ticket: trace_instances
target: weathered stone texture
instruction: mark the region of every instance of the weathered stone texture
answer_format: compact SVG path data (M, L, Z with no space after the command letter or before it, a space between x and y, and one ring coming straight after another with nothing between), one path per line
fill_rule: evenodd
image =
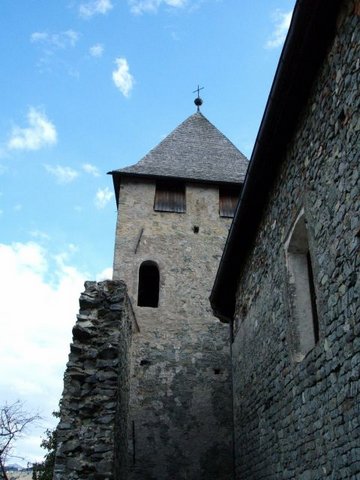
M132 343L129 429L129 479L179 480L190 479L224 480L232 478L232 416L228 327L222 324L212 315L208 299L229 226L230 220L219 217L219 196L217 187L192 184L186 185L186 214L153 211L155 188L155 181L137 180L133 179L122 179L115 253L114 278L121 278L126 282L134 310L139 331L134 334ZM137 307L138 269L144 260L153 260L158 264L160 272L160 295L158 308ZM139 234L143 228L143 232L135 254ZM199 227L198 233L194 232L193 226Z
M287 154L261 223L255 245L242 272L237 295L236 334L233 346L234 409L235 425L236 479L360 479L360 325L358 252L359 242L359 78L359 20L353 2L347 1L338 24L338 35L320 72L294 138L288 146ZM293 223L302 207L305 211L313 266L320 328L320 340L301 362L295 360L297 335L290 307L284 244Z
M61 417L57 432L58 446L54 476L54 480L117 480L125 478L127 455L127 447L125 439L127 435L127 415L129 396L129 354L131 339L131 309L129 308L125 285L121 282L104 281L99 283L93 282L85 282L85 290L80 297L80 310L76 324L73 329L73 341L64 378L64 390L60 408Z

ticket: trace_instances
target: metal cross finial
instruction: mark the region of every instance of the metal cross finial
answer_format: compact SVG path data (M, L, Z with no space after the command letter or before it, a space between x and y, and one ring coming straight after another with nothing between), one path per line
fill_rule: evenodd
M204 89L204 87L199 87L199 84L197 88L195 91L192 92L195 93L197 92L199 98L199 94L200 90Z
M201 106L203 102L199 95L200 90L204 89L204 87L199 87L199 84L197 88L194 92L193 90L193 93L197 93L197 97L194 101L194 102L197 107L197 111L199 112L200 110L200 106Z

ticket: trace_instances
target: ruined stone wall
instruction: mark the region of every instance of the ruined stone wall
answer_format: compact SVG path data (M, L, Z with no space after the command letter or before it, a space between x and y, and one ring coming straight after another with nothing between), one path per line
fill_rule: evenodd
M100 283L92 282L85 282L85 290L80 297L80 310L73 332L73 341L64 378L64 389L60 409L61 417L57 432L58 447L55 467L54 480L124 480L126 476L127 448L127 419L129 395L129 357L132 317L125 285L121 282L105 281Z
M232 478L232 415L228 326L222 324L212 315L208 299L229 226L231 220L219 217L218 187L189 184L186 188L186 214L153 211L155 188L155 181L122 179L114 264L114 278L121 278L126 282L135 313L138 329L132 340L129 433L129 479L179 480L190 479L224 480ZM160 272L160 295L158 308L137 307L138 270L143 260L152 260L158 264Z
M359 413L360 371L359 240L359 76L359 19L353 2L347 1L338 24L338 35L319 74L310 99L288 151L258 233L256 244L244 269L237 295L236 326L233 355L236 479L292 479L300 480L360 478L360 446ZM285 242L301 208L304 208L314 273L320 334L319 341L303 359L296 356L298 331L292 311L286 261Z

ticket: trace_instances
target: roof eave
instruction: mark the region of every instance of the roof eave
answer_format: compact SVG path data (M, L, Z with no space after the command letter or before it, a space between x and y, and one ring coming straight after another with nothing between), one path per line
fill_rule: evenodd
M119 193L120 181L121 177L144 179L156 180L165 179L169 179L182 181L190 183L206 184L215 185L230 185L239 186L243 185L244 178L237 180L222 180L197 178L187 177L177 177L166 175L147 174L141 173L130 172L126 172L118 170L108 172L109 175L112 175L113 179L114 188L117 207L119 203Z
M336 20L341 0L298 0L294 10L293 18L277 69L253 151L238 207L229 234L210 297L210 301L215 315L223 321L228 321L233 318L235 309L235 298L238 279L245 258L254 241L257 229L270 191L273 184L279 167L283 161L286 147L293 133L300 114L318 70L336 30Z

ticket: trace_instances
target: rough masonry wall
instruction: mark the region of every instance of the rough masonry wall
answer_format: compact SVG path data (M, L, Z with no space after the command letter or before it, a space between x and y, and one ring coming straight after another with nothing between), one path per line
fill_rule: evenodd
M58 447L56 457L54 480L122 480L126 478L127 447L126 441L127 433L127 418L129 395L129 363L128 356L131 340L131 312L129 308L125 285L121 282L104 281L99 283L93 282L85 282L85 290L80 297L80 311L73 329L73 341L64 378L64 388L60 411L61 417L57 432Z
M255 247L244 269L237 295L236 336L233 345L233 360L236 472L236 479L290 479L303 480L360 478L360 326L358 250L359 246L359 93L359 19L353 2L347 1L339 25L338 36L320 73L281 170L261 225ZM302 206L305 211L313 266L319 318L320 340L301 362L295 361L296 343L296 326L291 312L285 260L285 240Z
M115 251L114 278L121 278L126 282L139 329L133 336L132 346L129 429L129 479L166 480L198 479L215 480L232 479L232 415L228 326L222 324L212 315L208 299L229 226L230 219L219 218L219 201L217 188L191 184L186 187L186 214L153 211L155 182L122 180ZM138 269L145 259L157 262L160 272L160 296L158 308L137 307ZM194 232L194 225L199 228L198 234Z

